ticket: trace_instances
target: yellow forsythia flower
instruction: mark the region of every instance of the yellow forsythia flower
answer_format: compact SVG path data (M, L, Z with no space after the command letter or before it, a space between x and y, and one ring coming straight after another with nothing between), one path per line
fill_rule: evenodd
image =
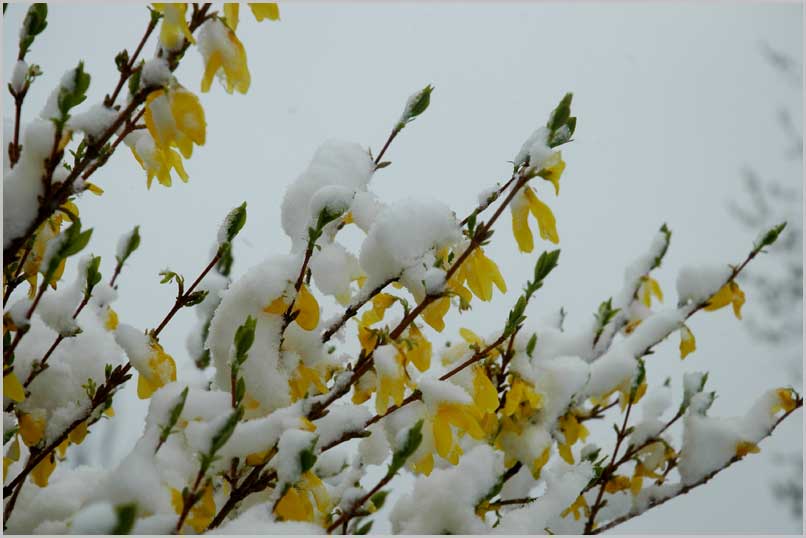
M405 388L407 381L406 375L403 365L403 356L398 352L394 358L395 364L393 369L388 364L382 368L376 363L377 386L376 391L376 414L384 414L392 404L400 406L404 398Z
M203 28L204 32L209 32L209 39L205 39L206 46L200 49L204 57L205 69L201 84L201 92L208 92L214 76L223 70L223 79L227 92L231 93L235 90L244 94L248 91L251 81L251 76L248 70L246 52L243 45L232 30L219 21L210 21Z
M492 292L493 284L498 288L501 293L505 293L507 288L504 280L496 263L487 257L480 246L471 252L455 273L458 283L461 284L466 282L473 294L483 301L490 301L492 297Z
M742 319L741 313L741 309L745 302L745 295L738 285L735 281L731 281L726 284L715 294L711 297L707 305L704 309L707 311L714 311L720 309L732 303L734 313L737 319Z
M71 431L68 436L68 440L72 443L77 445L82 443L88 432L88 425L86 421L84 421Z
M34 418L31 414L23 413L19 419L19 432L25 444L30 447L35 445L41 440L44 435L46 423L44 417Z
M560 456L569 464L573 464L574 460L571 448L576 442L580 440L584 441L587 437L589 433L586 427L578 421L576 415L572 413L568 413L559 419L558 423L560 430L564 433L565 443L559 443L558 448Z
M104 326L108 331L112 332L116 330L119 323L118 315L110 306L107 310L106 317L104 324Z
M541 408L543 399L541 394L537 393L534 389L533 385L518 377L512 377L510 388L506 395L503 414L508 417L514 415L523 418L531 416L533 412Z
M538 176L552 183L555 189L555 194L559 196L559 181L562 174L565 169L566 163L562 159L560 150L550 156L546 161L543 168L538 172Z
M556 228L556 220L549 207L538 199L534 191L528 186L512 200L511 206L513 233L521 252L531 252L534 247L533 237L527 220L530 211L537 221L541 238L556 244L560 241Z
M305 285L302 285L296 297L294 304L294 312L299 312L295 320L297 324L303 329L307 331L311 331L317 327L319 322L319 306L316 300ZM283 315L288 307L283 297L278 297L263 309L264 312L277 315Z
M580 520L580 511L583 512L585 517L590 517L590 509L588 504L583 495L580 495L572 504L561 513L561 517L564 518L572 512L575 520Z
M292 486L286 492L276 505L275 512L282 520L293 521L313 521L314 515L313 510L313 506L308 495Z
M127 143L137 161L147 174L147 189L151 186L153 178L157 178L159 183L167 187L172 186L171 169L175 170L183 182L187 182L189 177L184 168L180 155L174 149L161 149L157 147L152 137L148 134L142 134L136 143L131 144Z
M744 457L750 453L760 453L760 448L754 443L746 441L739 441L736 446L736 456L740 458Z
M696 350L696 341L695 337L693 333L687 326L683 325L683 326L680 330L681 339L679 348L680 354L681 359L683 359L689 354Z
M85 188L97 196L101 196L104 192L102 188L95 184L90 182L85 182Z
M18 461L20 457L19 435L14 435L14 440L11 442L8 450L4 456L3 461L3 478L6 478L7 471L9 466L14 462Z
M539 479L542 469L547 463L550 457L550 445L542 452L540 456L533 461L531 471L533 476L536 480Z
M279 8L277 3L249 3L249 6L253 14L258 22L267 19L275 21L280 19Z
M224 3L223 11L224 11L226 25L233 31L236 31L239 21L239 3Z
M432 351L432 346L430 342L422 333L414 322L409 326L408 333L408 340L401 344L395 344L398 351L405 357L406 361L411 361L420 372L426 371L430 366Z
M287 521L314 521L314 511L311 496L316 504L317 510L322 514L329 512L330 500L326 488L320 478L308 470L302 476L300 480L296 485L289 487L277 504L275 511L276 515Z
M372 322L373 317L371 311L364 313L358 322L358 336L361 347L365 352L369 352L376 347L378 340L378 336L369 326Z
M38 486L43 488L48 485L49 478L56 466L55 454L51 451L40 463L35 466L31 472L31 476L34 483Z
M438 332L442 332L445 327L444 317L450 308L450 297L441 297L430 304L424 309L421 315L425 322Z
M489 378L484 367L476 364L473 369L473 399L476 406L479 410L485 413L493 413L497 410L499 403L498 392L495 386Z
M319 322L319 306L316 300L305 285L302 285L298 293L295 303L295 308L299 310L299 314L295 321L303 330L310 331L316 328Z
M289 382L290 391L292 403L307 396L310 386L314 386L320 395L327 392L327 387L322 380L320 374L317 370L308 367L300 362L293 375Z
M25 397L25 389L14 371L11 372L3 376L3 394L4 398L8 398L18 403L24 401Z
M629 403L629 398L631 389L631 385L628 381L618 388L620 392L619 401L620 409L623 411ZM638 403L646 392L648 386L645 381L638 386L632 402L634 404Z
M794 397L795 393L791 388L781 388L776 390L776 394L778 398L777 402L773 407L771 411L774 414L781 410L788 413L794 410L797 406L796 398Z
M613 475L608 481L605 486L605 491L612 494L623 490L630 489L631 485L631 480L629 477L622 475Z
M214 518L216 513L216 508L213 495L213 489L212 484L208 484L202 493L201 498L194 504L185 520L185 524L190 525L196 533L201 533L207 528ZM181 514L184 508L184 502L181 492L175 488L171 488L171 498L172 506L177 514Z
M26 279L29 285L29 297L33 298L37 290L38 273L48 244L52 239L59 235L64 218L62 213L58 212L52 216L38 228L33 245L23 265L24 274L29 275ZM66 260L65 258L58 266L51 282L52 287L56 288L56 283L61 277L64 271ZM62 206L70 206L71 211L74 206L70 201ZM78 214L77 208L72 212Z
M434 461L433 454L429 452L419 460L415 462L412 466L415 473L422 474L429 476L433 470L434 465Z
M651 298L653 295L657 298L659 302L663 302L663 294L659 284L654 278L648 276L644 276L641 278L642 282L638 294L642 303L647 307L651 307Z
M196 43L189 29L185 16L187 7L187 3L153 3L154 9L163 15L160 31L160 44L165 48L172 51L177 49L183 44L183 39L187 39L191 43Z
M206 138L206 123L204 111L197 96L180 86L176 88L156 90L147 95L144 116L145 124L155 143L157 148L164 152L175 146L187 160L192 154L193 144L204 145Z
M462 452L461 447L454 440L451 425L456 426L459 430L468 434L475 439L481 439L485 437L485 433L475 418L470 406L466 404L450 403L440 403L436 413L432 418L432 429L437 453L453 465L457 465Z
M267 19L276 21L280 19L278 5L275 3L249 3L250 9L258 22ZM239 3L224 3L224 12L227 26L234 31L236 30L239 22Z
M151 354L148 359L148 371L139 371L140 375L138 381L138 397L142 399L148 398L157 390L166 384L176 380L176 367L173 358L167 354L159 343L153 341L150 343L151 349Z

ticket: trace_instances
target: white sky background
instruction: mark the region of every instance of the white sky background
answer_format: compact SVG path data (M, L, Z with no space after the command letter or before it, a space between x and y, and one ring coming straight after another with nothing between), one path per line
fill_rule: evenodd
M155 327L173 303L175 288L159 284L158 272L167 266L192 280L206 264L215 234L226 212L247 199L249 220L235 244L235 277L273 252L287 252L290 245L280 226L280 205L285 187L305 168L317 146L330 136L355 141L378 152L409 94L431 82L435 87L430 109L399 136L387 154L393 165L376 174L371 188L387 202L417 193L443 199L462 217L477 203L475 195L512 171L508 162L566 91L574 91L573 113L579 118L575 141L562 150L567 164L559 199L543 189L557 218L562 251L560 265L530 306L529 314L540 315L565 306L568 326L588 320L600 302L620 290L624 267L647 247L656 229L665 221L673 231L671 249L657 275L669 303L676 301L675 278L683 263L740 262L757 234L738 225L727 209L727 201L743 197L739 171L746 164L800 189L801 165L785 159L786 139L775 119L776 107L788 104L802 133L801 92L771 68L758 48L762 40L802 61L802 12L798 4L495 4L281 5L282 23L258 22L244 8L238 33L247 51L253 83L247 96L227 94L218 84L201 97L208 121L207 143L185 164L191 182L166 189L156 183L147 192L144 173L124 145L94 179L106 192L102 197L86 196L79 201L83 224L96 228L89 250L104 257L103 270L111 275L118 236L140 223L143 244L122 273L117 310L122 321L142 328ZM802 450L801 412L761 445L762 453L746 459L701 488L621 527L621 532L799 532L801 527L771 495L770 482L793 469L776 467L774 454ZM684 371L707 370L719 395L711 415L741 414L764 389L792 383L779 350L750 339L729 309L696 315L690 322L699 350L681 363L675 336L647 360L650 389L670 375L679 394ZM113 55L124 47L133 50L149 20L143 6L50 5L48 30L36 40L28 59L45 70L29 92L23 117L37 113L64 70L83 58L92 77L88 105L99 101L117 82ZM461 316L452 311L448 327L466 326L485 336L498 329L540 251L552 246L538 240L533 255L518 254L506 212L487 252L502 270L511 293ZM117 399L117 441L102 448L104 461L118 461L141 432L143 408L122 405L134 400L133 384ZM182 369L192 369L183 344L196 314L181 311L160 338ZM3 20L3 75L6 82L16 57L18 29L26 7L11 5ZM202 70L201 56L192 49L175 75L188 88L198 93ZM595 442L612 448L613 434L607 423ZM12 116L12 103L5 97L3 115ZM753 294L748 292L747 314L753 311ZM357 248L360 233L346 234ZM434 342L453 337L448 330ZM802 357L802 341L793 353Z

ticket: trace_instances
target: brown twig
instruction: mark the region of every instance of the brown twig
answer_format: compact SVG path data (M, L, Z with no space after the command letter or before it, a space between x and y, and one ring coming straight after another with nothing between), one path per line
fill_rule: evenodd
M276 471L272 470L261 477L261 473L267 463L265 463L253 468L239 487L234 487L228 499L216 515L207 528L208 531L219 526L230 512L245 498L252 493L263 490L272 479L276 478ZM268 462L276 451L276 446L265 460Z
M3 298L3 304L4 306L17 286L25 280L21 276L21 275L28 257L33 249L33 245L35 240L35 235L27 244L11 278L12 279L6 281L6 289Z
M10 168L13 168L18 161L21 153L19 141L20 136L21 116L21 112L24 100L30 84L26 83L20 92L12 92L15 104L14 130L13 139L9 146L8 151Z
M98 407L107 403L119 386L125 383L131 376L130 371L132 367L130 362L113 369L104 383L97 388L91 400L90 409L80 418L69 425L64 432L42 450L31 457L23 469L3 490L4 498L12 495L15 490L22 487L25 479L36 466L67 438L70 433L82 423L89 419ZM217 253L213 259L185 292L177 297L175 304L156 329L150 332L155 339L176 313L187 300L190 295L206 275L217 263L221 253ZM6 505L5 520L9 517L14 505L10 502Z
M104 146L118 130L122 126L129 121L136 108L145 102L146 96L158 87L147 87L139 90L132 98L130 102L120 113L112 124L95 140L88 147L85 155L73 168L70 173L54 192L41 201L37 214L22 235L12 239L4 249L3 256L4 260L13 260L15 254L20 248L50 216L60 206L73 194L73 184L99 155L101 150ZM212 4L204 4L201 9L194 13L189 25L190 32L195 31L208 17L207 12ZM190 43L186 40L179 50L170 52L168 57L169 69L175 70L179 61ZM85 179L99 167L95 165L90 172L81 176Z
M375 158L374 163L377 168L383 156L387 150L391 143L396 137L402 129L396 126L391 132L377 157Z
M340 525L348 523L350 519L355 516L356 512L382 488L392 480L396 475L396 473L387 473L375 486L358 501L355 504L351 510L342 514L342 515L327 528L327 532L330 533Z
M598 534L609 530L646 512L647 511L688 492L708 482L716 475L729 467L744 458L737 455L732 458L723 466L713 471L694 483L684 486L674 494L663 498L650 500L646 509L640 512L631 512L623 516L618 517L599 527L585 532L591 534ZM787 412L777 419L770 429L761 439L769 437L782 421L797 410L801 408L803 404L803 398L798 398L795 408Z
M118 82L111 96L107 96L105 103L107 107L112 107L124 85L133 72L133 68L140 53L151 34L156 27L158 19L152 18L149 23L144 34L137 46L132 56L127 63L121 70Z
M598 481L600 484L596 499L590 510L590 514L585 525L585 534L589 534L593 528L596 516L602 505L602 499L606 485L609 480L617 468L614 464L620 447L626 436L627 426L633 403L632 398L630 398L621 428L618 433L614 450L609 463L602 472Z
M452 264L445 274L445 281L447 282L476 248L480 246L482 241L488 237L494 224L517 193L529 180L530 176L520 174L513 188L488 221L479 224L470 243L464 251ZM372 366L374 349L379 345L376 341L375 346L356 367L350 381L337 390L332 390L324 400L313 405L307 416L311 421L321 417L329 406L348 392L351 386L356 383ZM428 295L398 323L389 335L389 339L394 340L398 339L404 331L430 304L443 296L442 294Z
M172 308L159 325L152 333L155 339L176 313L183 308L190 295L200 283L210 270L217 264L221 257L221 252L219 251L187 290L183 294L178 295Z
M328 450L351 439L366 436L364 431L368 427L384 418L392 413L405 406L421 399L422 395L419 391L414 391L398 405L390 406L384 413L375 415L366 422L360 431L347 432L337 439L328 444L321 447L321 453ZM506 339L506 335L502 334L496 341L475 353L467 360L439 378L440 381L444 381L452 377L465 368L483 359L502 342Z
M610 409L618 404L620 400L616 399L614 401L604 406L595 405L591 410L588 415L580 416L576 416L579 423L586 421L600 418L604 416L604 412Z
M397 279L390 279L385 282L374 289L367 295L367 297L356 303L348 306L341 318L327 329L322 335L322 343L328 342L337 331L350 319L357 314L361 307L363 306L382 291L385 287L395 281Z
M204 476L204 466L198 472L192 488L186 495L183 495L183 507L175 527L175 533L181 534L181 530L185 520L194 506L201 497L198 489Z

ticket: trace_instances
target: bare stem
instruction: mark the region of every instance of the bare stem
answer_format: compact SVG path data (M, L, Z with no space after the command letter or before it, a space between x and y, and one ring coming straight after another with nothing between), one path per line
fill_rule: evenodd
M688 492L710 481L714 476L744 458L737 455L732 458L723 466L718 469L713 471L694 483L684 486L674 494L669 496L651 500L648 504L645 510L637 512L631 512L623 516L614 519L602 526L586 532L590 534L599 534L611 529L644 513L647 511ZM803 398L798 398L795 408L787 412L778 419L762 439L770 436L781 422L803 405Z

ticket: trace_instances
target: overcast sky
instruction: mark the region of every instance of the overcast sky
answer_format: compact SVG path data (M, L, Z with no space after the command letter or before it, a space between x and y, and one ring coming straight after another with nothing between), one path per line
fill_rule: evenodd
M801 164L785 158L786 139L774 117L779 106L789 106L802 133L801 89L770 67L760 50L764 42L802 62L802 8L797 3L717 3L575 4L281 4L281 23L258 22L244 9L238 33L247 50L253 83L247 95L229 95L218 85L201 97L208 121L207 141L185 165L191 182L146 190L145 175L124 146L94 179L106 192L102 197L86 196L79 201L83 224L95 228L90 250L104 257L103 269L111 274L117 237L139 223L143 242L120 278L119 319L141 328L154 327L173 304L174 289L159 284L158 272L167 266L191 279L205 266L221 219L235 205L248 200L248 222L235 244L235 277L270 254L287 252L290 244L280 228L280 203L286 186L304 169L319 143L332 137L355 141L378 152L409 94L431 82L435 87L430 109L400 135L386 155L394 164L375 175L371 188L388 202L416 193L441 198L460 215L468 214L481 190L506 177L514 154L566 91L574 91L573 110L578 119L575 141L562 150L567 164L559 197L546 199L556 215L562 250L560 265L529 309L534 316L565 306L568 325L587 321L600 302L620 290L624 267L647 247L656 229L665 221L675 234L666 261L657 274L668 303L676 302L675 279L682 264L740 262L757 234L738 225L726 208L729 200L741 197L740 169L752 165L766 178L787 181L800 192ZM770 494L772 479L793 471L776 467L775 454L802 449L801 412L761 445L762 450L697 490L621 527L621 532L794 532L802 528ZM650 387L670 375L678 393L683 372L707 369L718 396L711 415L741 414L764 389L793 382L779 351L746 337L742 323L726 309L697 316L690 321L699 349L682 364L677 355L677 338L660 346L648 362ZM64 70L83 58L92 77L88 104L97 102L115 85L114 54L125 47L132 51L149 20L143 6L50 5L49 28L36 41L28 58L46 73L30 89L23 117L36 115ZM516 291L530 275L535 257L518 253L506 215L486 253L499 264L511 290ZM500 326L514 296L512 292L451 321L486 335ZM160 339L182 369L191 368L183 342L196 317L190 311L179 313ZM17 33L25 7L12 4L3 20L3 72L6 81L17 52ZM104 447L105 457L117 461L141 432L142 407L117 414L127 425L115 446ZM200 54L191 49L176 74L180 82L197 93L203 69ZM597 443L612 447L613 435L607 423ZM346 242L357 248L361 235L348 233ZM3 109L6 118L13 112L7 97ZM748 292L747 312L753 312L753 294ZM802 357L802 341L793 353ZM535 254L549 245L538 242Z

